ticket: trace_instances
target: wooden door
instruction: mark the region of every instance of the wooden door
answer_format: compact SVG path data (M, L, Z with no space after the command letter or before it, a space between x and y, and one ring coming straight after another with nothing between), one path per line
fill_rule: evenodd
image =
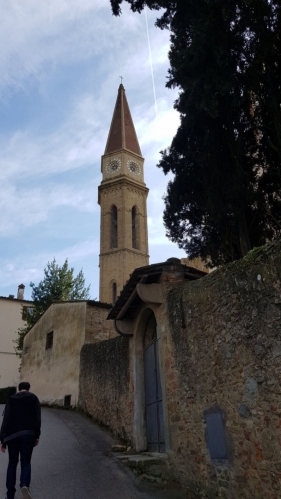
M158 342L155 338L152 343L144 349L144 361L145 383L146 409L146 422L147 434L148 450L155 452L165 452L164 423L163 418L162 390L159 370L158 351Z

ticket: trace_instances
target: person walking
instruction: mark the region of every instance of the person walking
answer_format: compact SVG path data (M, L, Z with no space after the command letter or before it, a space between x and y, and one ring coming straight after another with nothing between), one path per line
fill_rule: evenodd
M15 486L16 482L16 471L20 454L21 463L20 486L23 499L32 499L29 489L31 478L31 459L34 446L38 445L41 429L41 409L39 401L36 395L30 392L30 384L27 382L21 382L18 387L18 393L9 397L5 407L4 416L0 431L1 451L4 452L8 446L9 459L6 483L7 490L6 499L14 499L16 490Z

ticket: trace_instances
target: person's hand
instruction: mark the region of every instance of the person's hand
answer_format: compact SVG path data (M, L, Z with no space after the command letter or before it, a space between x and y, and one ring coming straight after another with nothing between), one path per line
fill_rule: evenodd
M34 446L37 446L39 443L39 439L35 439L35 443Z
M5 453L6 449L6 448L2 443L1 445L1 452Z

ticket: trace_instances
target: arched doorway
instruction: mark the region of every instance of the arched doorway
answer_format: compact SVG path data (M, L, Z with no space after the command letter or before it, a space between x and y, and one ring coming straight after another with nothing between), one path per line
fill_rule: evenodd
M163 415L163 407L162 390L159 366L157 327L156 319L152 310L146 322L143 338L144 379L145 391L145 414L146 426L147 448L148 451L159 452L165 452L164 420Z

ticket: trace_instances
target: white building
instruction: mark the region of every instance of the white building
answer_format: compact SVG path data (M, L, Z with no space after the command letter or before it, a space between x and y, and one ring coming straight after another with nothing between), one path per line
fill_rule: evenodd
M12 294L8 297L0 297L0 388L18 385L20 372L19 374L20 361L15 352L15 344L13 340L17 339L16 331L25 324L23 318L26 308L32 306L32 302L24 300L24 286L22 283L18 288L17 299Z

